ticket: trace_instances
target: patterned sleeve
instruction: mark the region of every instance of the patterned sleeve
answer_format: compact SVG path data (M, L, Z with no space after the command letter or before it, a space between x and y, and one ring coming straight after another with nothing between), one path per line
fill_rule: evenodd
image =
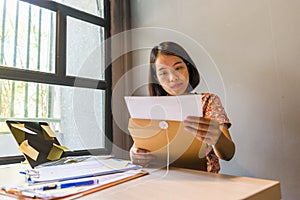
M220 99L217 95L206 93L202 96L203 103L202 101L203 115L203 116L217 120L219 123L220 124L226 124L229 129L231 125L231 124L229 119L223 107Z
M216 95L208 93L204 93L203 95L202 93L202 100L203 116L209 118L217 120L220 124L226 124L228 128L232 125L222 105L220 98ZM211 145L207 145L206 151L207 167L207 171L210 172L214 173L218 173L220 169L219 159L215 153Z

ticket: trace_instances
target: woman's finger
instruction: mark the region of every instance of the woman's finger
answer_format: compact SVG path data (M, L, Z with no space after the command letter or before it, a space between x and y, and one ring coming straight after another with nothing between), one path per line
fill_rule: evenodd
M187 127L188 127L195 130L200 130L205 131L209 129L209 124L203 124L196 122L184 121L184 126Z
M188 122L201 124L206 125L213 126L217 126L219 125L218 121L217 121L213 119L204 117L188 116L184 121Z
M218 139L220 134L216 131L209 132L206 130L200 130L187 126L186 125L185 130L193 134L194 136L194 137L203 142L212 145L214 145Z

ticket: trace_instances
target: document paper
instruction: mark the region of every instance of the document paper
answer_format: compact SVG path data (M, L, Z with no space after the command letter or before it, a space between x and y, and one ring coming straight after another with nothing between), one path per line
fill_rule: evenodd
M148 119L164 120L168 120L183 121L188 116L202 116L202 100L201 95L182 95L180 96L128 96L124 97L130 114L131 118Z
M38 183L50 181L60 181L73 179L80 178L89 177L108 174L121 172L141 168L141 166L132 164L128 161L121 160L112 158L105 159L93 157L85 160L81 162L58 165L52 166L39 167L28 171L29 177L31 183Z

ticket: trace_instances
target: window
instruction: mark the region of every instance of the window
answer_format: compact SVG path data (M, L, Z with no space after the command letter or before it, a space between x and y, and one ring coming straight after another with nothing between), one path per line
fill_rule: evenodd
M110 59L109 44L105 42L109 35L110 25L108 0L57 0L53 1L43 0L0 0L0 9L2 13L0 17L0 120L0 162L5 163L22 158L15 141L9 131L5 121L9 119L45 121L49 123L56 134L61 144L72 150L69 154L104 153L110 153L112 136L111 129L112 124L110 107L111 91L111 71L110 66L106 66Z

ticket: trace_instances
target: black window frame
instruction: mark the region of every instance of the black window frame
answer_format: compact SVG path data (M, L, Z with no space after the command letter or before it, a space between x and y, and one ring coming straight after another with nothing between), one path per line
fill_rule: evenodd
M54 1L40 0L19 0L21 1L50 10L56 13L56 35L55 40L56 44L55 55L55 73L52 73L36 71L20 69L14 67L0 66L0 79L31 82L55 85L77 87L101 90L105 91L105 148L81 150L69 152L65 152L63 156L95 154L111 154L113 137L112 130L112 113L111 109L112 83L111 56L111 45L108 39L111 35L110 30L111 25L110 22L110 0L104 0L104 18L99 17L59 3ZM67 34L67 17L75 18L104 28L105 52L105 76L104 80L99 80L87 78L71 76L66 74L67 68L66 62L67 54L66 46ZM24 156L0 156L0 165L14 163L24 160Z

